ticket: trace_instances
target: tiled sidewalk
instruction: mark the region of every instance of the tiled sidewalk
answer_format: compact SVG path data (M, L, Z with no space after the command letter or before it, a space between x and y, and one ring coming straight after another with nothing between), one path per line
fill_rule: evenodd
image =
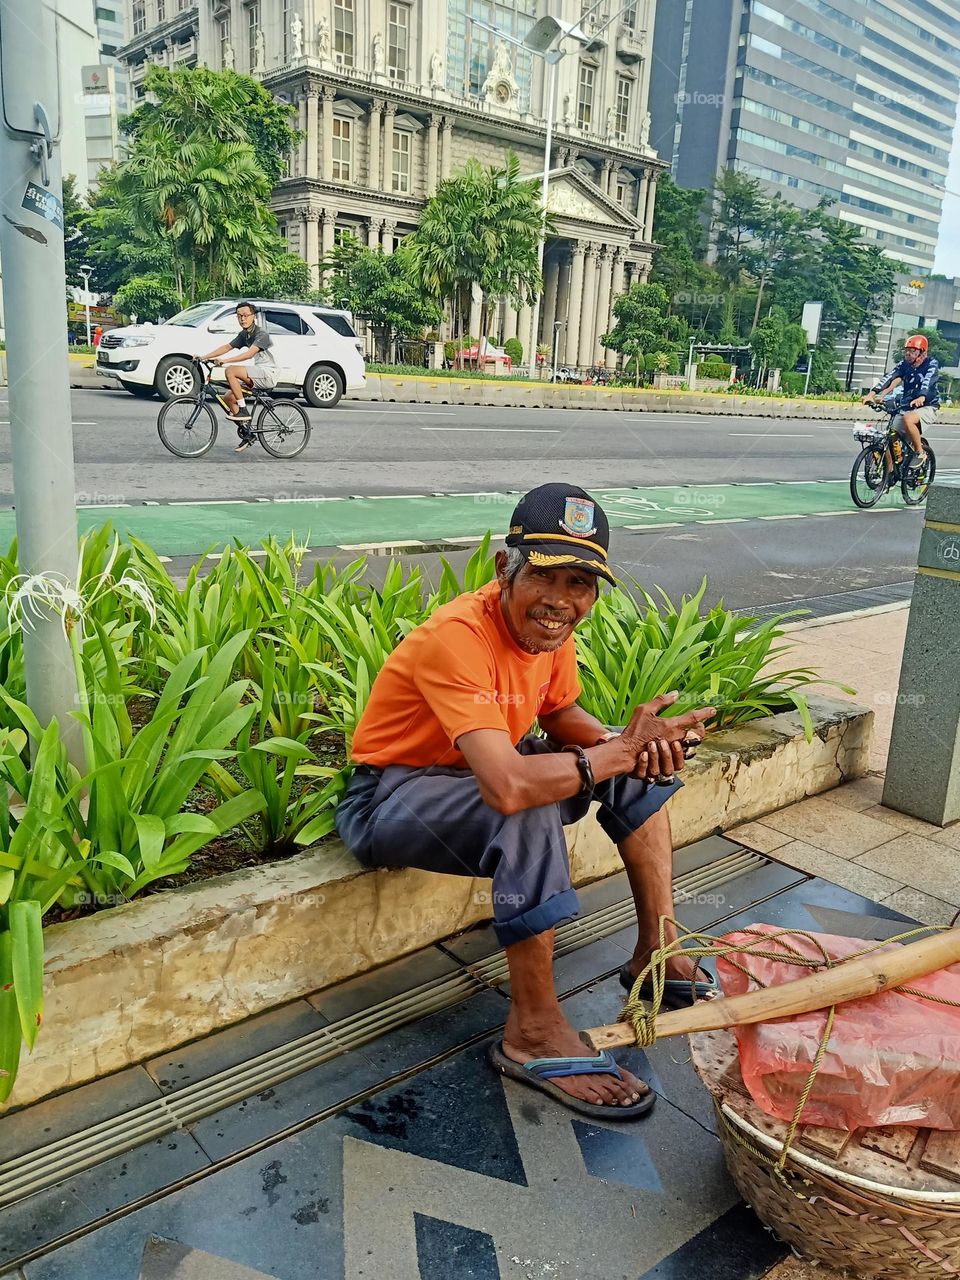
M819 623L796 629L789 637L795 647L789 656L790 665L813 667L827 678L854 687L858 701L874 708L875 716L870 775L820 796L810 798L728 833L731 838L797 868L864 895L928 924L950 924L960 905L960 823L944 830L882 806L881 799L908 614L907 607L831 623Z
M960 823L944 830L882 806L881 800L909 610L905 607L837 622L817 623L794 630L789 637L795 647L789 656L790 665L811 667L830 679L854 687L858 701L873 708L875 715L869 775L818 797L813 797L727 833L731 838L781 861L873 899L927 924L950 924L960 907ZM843 1280L838 1273L790 1258L769 1272L765 1280Z

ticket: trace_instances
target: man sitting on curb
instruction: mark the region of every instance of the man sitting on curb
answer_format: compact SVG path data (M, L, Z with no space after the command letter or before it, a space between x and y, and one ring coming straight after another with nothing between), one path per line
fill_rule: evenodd
M512 997L502 1042L490 1050L495 1068L594 1118L633 1119L649 1111L655 1095L608 1054L590 1055L560 1007L553 981L554 928L580 908L570 878L563 827L584 817L592 800L600 801L598 820L621 853L636 905L639 935L633 958L620 973L628 989L659 943L659 918L672 916L672 842L664 803L681 784L675 777L714 713L711 707L664 719L657 715L678 697L671 692L638 707L625 730L615 733L581 709L573 633L598 598L600 578L616 583L607 563L609 528L605 513L583 489L550 483L527 493L514 512L505 550L496 555L496 580L445 605L404 639L383 665L353 739L352 756L358 767L336 815L338 832L360 861L369 866L404 867L493 879L494 929L507 954ZM681 1004L716 991L712 977L681 956L668 964L668 1001ZM536 720L549 740L529 734Z

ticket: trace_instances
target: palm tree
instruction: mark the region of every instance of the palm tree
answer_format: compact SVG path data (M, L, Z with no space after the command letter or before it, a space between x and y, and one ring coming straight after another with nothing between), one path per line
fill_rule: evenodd
M425 208L418 228L409 241L412 262L423 290L438 301L452 303L454 337L464 336L474 284L482 291L480 340L486 339L491 304L505 296L518 308L530 301L540 288L541 278L537 252L545 228L536 181L521 179L517 156L509 152L504 166L482 167L477 160L469 160L463 174L443 182Z
M159 236L170 248L177 293L193 302L201 291L212 293L236 290L248 273L267 268L276 222L267 205L271 189L249 143L196 137L182 143L166 125L158 125L138 140L130 156L117 170L115 182L118 200L129 222L151 238Z

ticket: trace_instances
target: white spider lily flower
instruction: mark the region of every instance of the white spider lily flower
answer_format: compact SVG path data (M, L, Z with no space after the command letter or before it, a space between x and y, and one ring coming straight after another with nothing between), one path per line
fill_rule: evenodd
M112 593L140 605L148 613L152 625L156 623L158 610L153 594L143 579L135 571L129 571L116 581L109 576L119 548L120 540L116 539L106 566L100 574L83 585L82 591L61 575L55 573L21 574L11 579L6 588L7 607L12 618L19 618L25 628L32 629L38 622L55 613L59 618L66 639L76 627L83 638L85 619L93 607L106 596Z

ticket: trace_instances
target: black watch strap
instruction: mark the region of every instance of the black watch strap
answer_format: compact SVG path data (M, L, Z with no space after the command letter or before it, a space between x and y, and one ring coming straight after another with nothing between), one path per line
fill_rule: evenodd
M582 797L593 796L596 784L591 764L582 746L575 744L568 744L561 750L577 755L577 768L582 780L582 785L578 796Z

